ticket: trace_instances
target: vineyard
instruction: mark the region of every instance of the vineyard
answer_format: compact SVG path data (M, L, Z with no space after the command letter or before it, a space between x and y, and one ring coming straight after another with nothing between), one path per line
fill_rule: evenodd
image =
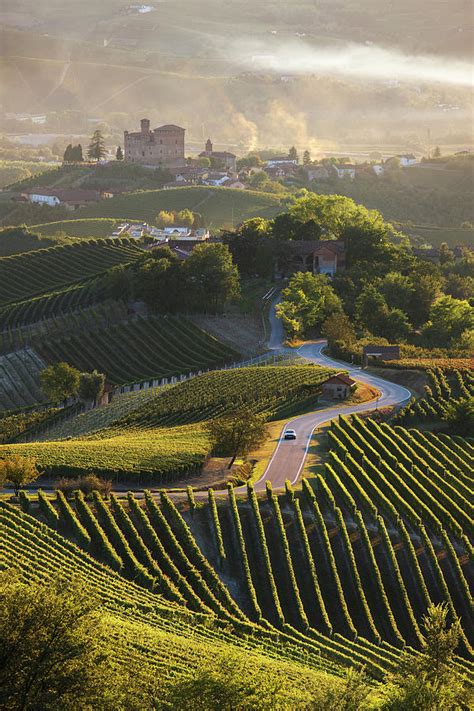
M128 581L201 615L211 615L238 629L279 629L283 644L290 639L310 654L319 649L322 667L330 670L332 664L364 664L376 679L395 664L401 649L420 646L420 620L431 601L447 600L450 611L461 616L464 630L459 655L469 657L471 646L468 540L434 524L420 504L411 519L404 511L411 503L393 495L394 504L385 504L379 478L370 487L361 471L373 471L348 454L344 463L342 453L348 442L342 431L360 446L362 434L368 440L371 426L356 419L335 425L331 463L313 486L305 481L301 496L288 484L284 494L277 495L268 484L266 497L258 499L250 483L244 495L230 486L226 496L209 494L208 503L197 506L191 493L187 504L179 506L163 491L158 499L145 492L145 498L111 496L108 502L96 493L89 503L79 491L69 500L60 492L50 498L40 492L38 498L22 497L22 508L67 538ZM472 678L472 664L459 658L459 670ZM379 462L380 477L396 490L396 485ZM406 436L387 428L387 437ZM413 462L420 448L409 447ZM418 509L425 514L426 526L418 515ZM465 462L474 455L466 451ZM417 488L410 500L420 496ZM364 451L371 455L368 443Z
M333 371L315 366L295 365L276 365L241 368L206 373L167 388L156 388L129 396L121 396L109 405L90 413L85 413L57 425L30 442L0 446L0 457L18 454L35 457L42 468L51 476L74 475L91 471L122 481L149 482L156 484L168 484L177 478L189 473L197 473L211 448L204 421L233 410L240 401L255 411L266 413L268 417L283 417L289 408L305 407L309 401L315 402L320 383Z
M0 411L18 410L40 404L46 400L39 387L39 374L45 366L44 362L32 348L25 349L0 356Z
M55 290L47 294L4 306L0 308L0 328L3 348L8 344L12 345L19 337L15 330L27 328L32 324L37 324L42 321L64 315L71 311L85 308L95 303L101 299L100 288L100 279L93 277L77 285L67 286L61 289Z
M221 416L238 407L248 407L255 411L265 413L270 418L279 419L291 414L296 409L303 409L307 403L315 404L321 383L329 377L333 370L312 365L278 365L243 368L206 373L167 391L121 421L118 425L130 427L167 427L195 423Z
M114 266L131 262L140 257L144 253L129 239L115 239L99 240L83 240L80 243L49 248L0 259L0 304L4 305L25 300L58 289L67 285L76 284L102 273Z
M210 664L232 652L245 652L246 662L280 673L302 688L325 684L328 674L341 676L344 666L352 666L352 651L359 646L343 640L328 643L322 638L308 639L299 637L290 630L284 634L253 624L237 613L224 621L196 599L196 606L202 608L203 612L192 612L193 606L183 607L185 590L192 598L192 590L164 550L146 513L134 515L133 522L128 514L120 520L122 526L143 527L150 537L150 548L134 548L147 558L146 551L153 551L154 558L163 552L162 565L167 570L166 577L155 564L149 578L154 584L153 592L138 583L118 574L57 532L11 506L0 502L0 570L13 565L25 581L35 578L47 582L58 572L67 579L78 578L98 597L112 635L117 662L127 669L132 667L142 682L148 682L164 672L170 678L187 675L204 660ZM41 501L41 517L49 522L60 521L63 515L56 517L56 510L44 497ZM175 601L168 601L161 593L168 589L174 593ZM137 561L136 553L130 550L130 566ZM181 581L181 589L171 581L173 575ZM194 566L185 555L189 570ZM97 527L97 536L104 529ZM144 564L140 574L145 575ZM304 654L304 666L300 661ZM384 668L390 666L390 659Z
M121 384L149 379L166 378L222 365L238 358L238 354L185 319L176 317L150 317L104 327L99 318L88 327L80 315L71 314L68 319L71 332L67 336L43 338L36 347L46 362L66 361L83 371L98 370L105 373L110 383Z
M474 371L467 369L455 369L447 368L443 369L438 367L428 370L429 383L425 387L425 396L418 400L410 401L407 406L398 413L397 420L399 424L408 425L421 422L445 420L451 408L462 400L467 400L474 397Z

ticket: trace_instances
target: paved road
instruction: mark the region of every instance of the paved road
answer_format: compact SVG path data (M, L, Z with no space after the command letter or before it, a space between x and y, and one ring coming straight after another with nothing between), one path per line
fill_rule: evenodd
M357 405L336 404L328 409L300 416L288 421L283 427L275 450L263 475L255 484L255 490L263 490L269 480L274 488L282 488L288 478L294 485L300 477L313 432L319 426L339 416L371 410L380 407L397 405L407 401L411 396L410 391L404 387L367 373L356 367L334 360L323 354L322 350L327 342L322 340L316 343L306 344L298 349L299 354L314 363L347 371L356 380L376 387L381 393L378 400ZM270 314L272 332L269 342L269 347L283 352L289 350L281 344L284 336L281 322L275 317L273 307ZM284 440L282 436L286 428L294 428L297 436L296 440ZM273 305L278 302L278 297Z

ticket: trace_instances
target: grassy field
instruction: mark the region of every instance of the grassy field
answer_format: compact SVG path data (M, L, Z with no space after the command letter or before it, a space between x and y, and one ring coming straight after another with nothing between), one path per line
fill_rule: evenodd
M274 195L252 191L213 187L196 186L194 187L145 191L122 195L104 201L80 211L83 217L126 219L140 219L153 223L155 217L160 210L180 210L187 208L202 215L206 225L211 228L218 228L236 225L243 220L256 216L271 217L277 214L282 208L280 199Z
M0 190L11 184L20 181L27 180L34 176L35 181L40 178L35 177L50 172L53 168L46 163L27 161L4 160L0 160Z
M30 228L31 231L46 237L57 235L59 233L63 233L70 237L78 238L97 237L109 237L120 220L105 218L93 218L83 219L79 218L75 219L31 225Z

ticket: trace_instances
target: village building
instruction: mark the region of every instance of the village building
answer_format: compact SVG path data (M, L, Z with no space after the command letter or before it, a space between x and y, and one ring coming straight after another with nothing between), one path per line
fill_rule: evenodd
M401 168L402 167L409 167L413 165L416 165L418 161L415 155L413 154L399 154L395 157L399 160Z
M152 167L175 168L184 167L186 163L185 156L185 129L172 124L164 125L150 131L150 120L142 119L140 123L141 128L139 132L124 131L124 161Z
M35 187L21 192L20 200L26 201L35 204L53 206L61 206L72 212L92 202L99 202L101 197L100 192L91 190L60 188L51 188Z
M200 153L198 157L208 157L209 159L213 159L223 164L223 166L233 171L237 170L236 169L236 163L237 159L235 154L227 151L214 151L212 142L209 137L205 145L205 150Z
M350 396L356 385L356 382L348 375L344 373L338 373L330 378L322 384L322 393L324 398L329 399L345 399Z
M285 245L285 254L279 259L279 271L285 276L293 273L299 271L305 272L309 271L315 274L325 274L331 277L337 272L345 269L345 245L343 240L290 240Z
M280 157L275 157L268 160L264 164L268 167L283 166L289 164L297 165L298 163L297 159L293 159L288 156L278 156Z
M307 176L308 181L319 180L326 180L331 177L332 173L331 169L327 166L321 165L309 165L304 168Z

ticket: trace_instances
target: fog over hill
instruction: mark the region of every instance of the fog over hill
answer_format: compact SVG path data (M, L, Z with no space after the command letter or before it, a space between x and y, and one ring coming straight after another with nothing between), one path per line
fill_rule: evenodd
M276 0L237 0L232 3L221 0L152 0L149 5L130 5L112 0L100 4L22 0L4 0L0 17L3 27L1 75L4 112L58 112L64 133L88 132L87 118L104 120L116 137L146 114L156 124L170 121L187 127L190 151L211 133L216 143L243 151L259 146L277 147L294 143L319 151L349 144L409 145L423 150L433 142L462 145L472 141L472 15L469 1L364 0L359 3L299 0L290 4ZM71 111L77 112L73 117L62 115Z

